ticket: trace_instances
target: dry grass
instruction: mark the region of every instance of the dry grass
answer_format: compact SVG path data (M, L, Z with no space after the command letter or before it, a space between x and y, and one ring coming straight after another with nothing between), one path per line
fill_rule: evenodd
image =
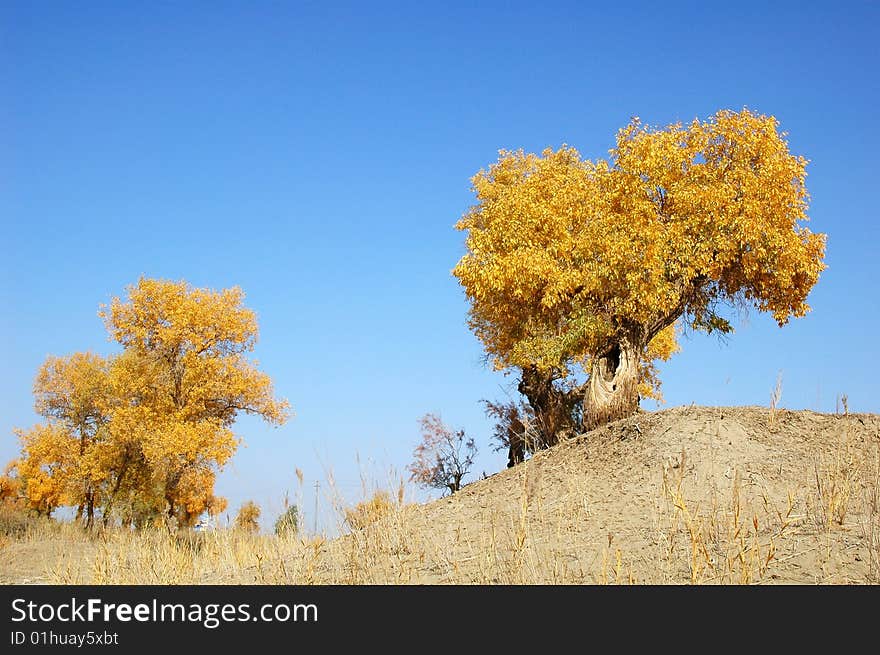
M880 583L880 436L873 443L869 444L863 463L863 477L864 483L862 491L865 511L863 512L860 524L862 535L867 545L868 557L868 580L874 583Z
M713 495L711 505L704 507L689 502L684 487L683 465L674 470L664 468L663 479L666 501L658 527L660 534L659 570L668 576L663 582L674 582L674 572L681 568L681 558L686 556L691 584L714 582L725 584L750 584L765 581L772 573L772 566L777 556L779 542L784 540L789 529L800 520L794 513L795 497L790 492L785 507L773 507L765 496L757 505L743 500L741 473L735 470L727 499Z
M401 484L398 489L397 502L393 501L390 494L385 490L376 490L371 498L357 503L351 507L341 506L341 511L345 518L344 522L351 530L361 530L398 510L399 506L402 505L405 492L404 488Z
M850 500L858 485L860 476L859 463L867 460L867 453L858 453L848 430L845 429L834 452L830 457L817 453L812 461L815 484L812 494L808 496L807 511L819 530L828 531L844 525L850 505Z
M779 403L781 402L783 390L782 379L782 373L780 372L777 377L775 385L770 397L768 426L771 430L775 428L779 411Z
M727 459L741 453L726 417L679 410L689 426L707 425L672 439L662 420L640 417L637 432L627 424L535 456L531 461L470 486L452 497L426 505L407 503L405 489L396 482L385 492L372 488L361 503L337 506L343 536L337 538L260 535L232 529L203 533L113 529L86 535L77 526L0 516L0 581L9 582L128 584L423 584L759 584L776 582L873 583L880 581L880 437L874 427L861 432L850 429L859 417L838 418L836 441L822 448L804 438L801 448L812 456L772 459L780 452L789 457L791 448L760 455L771 460L759 468L749 462L732 465ZM775 430L761 436L768 444L778 442L797 417L780 410L774 417ZM700 456L694 449L701 437L712 447ZM766 413L755 412L753 422L767 427ZM609 477L609 486L597 490L594 480ZM678 439L678 452L663 449ZM768 470L780 472L771 480Z

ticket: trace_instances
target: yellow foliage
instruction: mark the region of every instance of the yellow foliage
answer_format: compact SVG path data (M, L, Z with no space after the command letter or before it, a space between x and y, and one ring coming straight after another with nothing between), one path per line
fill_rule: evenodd
M198 421L206 418L217 419L223 427L229 427L240 411L259 415L271 423L282 424L288 416L289 403L273 399L271 379L254 367L244 354L253 350L258 334L255 312L242 306L244 295L238 287L219 291L192 288L187 283L141 278L137 285L130 287L128 302L116 298L98 314L104 319L112 338L124 346L129 357L122 365L127 370L116 372L121 383L140 396L162 415L176 414L181 421Z
M235 527L246 532L255 533L259 531L259 525L258 520L261 514L261 509L254 501L246 501L241 506L235 520Z
M205 510L211 516L216 517L226 510L228 506L228 501L225 497L212 495L207 500Z
M49 357L39 369L34 385L35 409L39 414L65 423L86 438L92 437L100 426L107 421L105 415L110 405L110 388L108 376L109 363L107 359L89 352L74 354L68 357Z
M71 481L79 478L79 440L69 431L58 423L39 424L28 430L15 430L22 444L22 455L17 465L18 474L24 485L24 494L28 506L42 514L51 514L58 506L72 504L76 499L75 491L71 487Z
M650 341L642 355L640 363L639 384L638 388L639 394L642 398L651 398L659 402L664 401L660 388L661 384L657 368L657 361L667 361L674 354L682 350L677 340L676 325L672 324L663 329Z
M74 354L68 357L49 357L40 368L34 383L35 411L48 419L56 429L63 432L67 440L78 442L68 464L55 466L51 472L52 484L64 490L63 504L77 505L81 514L84 510L90 519L95 507L101 503L102 482L108 463L101 459L98 445L104 438L113 401L109 372L110 360L95 354L88 352ZM47 479L40 483L32 479L30 486L49 484ZM41 433L43 439L54 433L49 431ZM29 470L32 462L25 462L25 468Z
M0 504L17 505L20 499L22 490L21 478L15 474L17 469L18 464L18 460L13 460L6 465L3 475L0 475Z
M128 299L115 298L100 313L112 338L123 347L123 353L107 359L88 353L78 353L66 358L50 357L40 369L35 384L36 410L50 421L20 434L23 450L19 471L30 503L45 512L65 503L88 507L89 517L95 505L102 506L106 517L117 501L127 498L129 512L138 512L143 520L163 514L189 525L203 512L222 512L226 501L213 495L216 474L236 451L240 440L231 429L239 413L254 414L277 426L288 418L289 403L275 399L271 379L246 357L257 341L256 314L242 305L244 294L237 288L216 291L193 288L186 283L142 278L128 290Z
M253 350L258 335L255 313L242 306L243 294L237 287L218 292L192 288L186 283L143 278L129 290L127 302L116 298L100 312L111 335L126 349L114 362L111 373L118 397L137 399L117 410L111 430L124 439L136 435L138 451L163 497L157 501L169 504L168 511L185 523L207 509L213 494L214 470L222 467L234 453L240 441L230 428L240 412L260 416L276 426L287 420L289 403L274 399L271 379L255 367L245 354Z
M654 360L668 358L677 348L672 325L678 320L703 331L732 331L729 322L718 314L719 305L750 305L771 313L780 326L810 310L805 299L823 269L825 235L812 233L800 223L807 220L806 159L791 154L775 117L743 112L720 111L709 119L652 130L635 119L619 132L609 161L584 161L574 148L547 149L540 155L501 151L498 161L472 179L477 202L455 225L467 233L467 251L453 270L471 302L469 322L498 369L533 366L566 374L571 366L605 354L616 342L636 343L647 364L641 367L643 394L656 394Z

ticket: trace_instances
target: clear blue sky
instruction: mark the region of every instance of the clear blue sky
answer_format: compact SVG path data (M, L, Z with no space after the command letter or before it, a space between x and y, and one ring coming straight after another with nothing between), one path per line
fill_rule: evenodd
M794 152L809 158L812 229L828 233L827 269L810 298L814 312L782 329L754 312L725 345L703 335L684 341L684 352L662 369L667 404L766 404L780 370L783 376L783 406L834 411L836 394L847 393L851 410L880 412L877 267L878 242L877 200L880 12L876 3L633 3L358 3L88 2L3 2L0 8L0 211L3 249L0 264L0 456L5 462L18 452L13 427L33 424L31 382L43 358L83 350L113 352L96 311L142 274L216 288L240 284L260 319L261 336L256 355L297 415L279 430L245 419L238 426L247 443L217 484L232 506L253 497L274 515L285 490L295 493L294 466L304 470L308 486L331 470L343 493L357 495L360 457L369 477L406 464L417 440L419 416L431 410L473 434L482 448L476 471L496 472L506 461L487 447L490 428L478 400L503 397L512 380L484 369L480 346L465 326L466 302L450 270L463 252L462 237L452 226L473 200L468 179L503 148L535 151L569 142L590 158L606 156L616 130L635 114L653 125L707 116L722 108L749 108L779 117ZM309 523L314 489L303 495Z

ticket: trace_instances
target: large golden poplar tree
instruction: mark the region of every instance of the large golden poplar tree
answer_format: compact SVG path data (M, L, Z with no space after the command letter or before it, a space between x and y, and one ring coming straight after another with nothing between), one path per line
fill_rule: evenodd
M586 429L635 412L641 392L655 387L654 360L667 357L676 349L675 324L725 333L733 329L724 307L749 306L771 313L779 325L808 312L807 296L823 269L825 235L812 233L801 224L807 219L806 159L792 154L775 118L746 111L720 111L708 120L653 129L635 119L619 132L609 160L585 161L574 148L546 149L541 155L502 151L498 161L472 178L477 203L455 225L466 233L466 253L453 270L470 300L469 323L498 369L519 370L519 387L539 417L545 417L548 442L564 428ZM571 383L571 373L579 367L585 374L586 383Z

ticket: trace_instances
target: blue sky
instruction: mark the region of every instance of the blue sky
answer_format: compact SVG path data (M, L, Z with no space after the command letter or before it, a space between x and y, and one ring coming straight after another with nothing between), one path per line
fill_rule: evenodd
M13 427L33 424L31 381L44 357L84 350L115 352L95 312L142 274L216 288L240 285L259 317L262 335L255 355L297 413L287 425L274 430L248 418L238 424L246 443L217 483L233 509L250 497L276 515L285 489L295 498L295 466L305 471L305 518L311 525L315 479L326 487L329 470L343 494L358 496L361 471L380 482L389 468L403 469L418 438L418 418L429 410L474 434L482 450L475 469L491 473L505 466L505 456L490 451L480 398L502 398L513 380L485 369L480 346L465 326L466 301L450 271L463 252L462 237L452 226L473 200L468 179L504 148L534 151L568 142L590 158L605 157L617 130L635 114L653 125L708 116L720 108L749 108L778 117L794 152L809 158L812 230L828 233L827 269L810 298L814 312L782 329L754 311L726 344L701 334L683 342L684 352L662 368L667 404L765 404L781 370L784 407L834 411L836 394L847 393L851 410L879 412L877 252L878 54L880 11L875 3L735 3L626 3L571 3L199 3L3 2L0 6L0 209L3 255L0 265L0 456L5 462L18 452Z

